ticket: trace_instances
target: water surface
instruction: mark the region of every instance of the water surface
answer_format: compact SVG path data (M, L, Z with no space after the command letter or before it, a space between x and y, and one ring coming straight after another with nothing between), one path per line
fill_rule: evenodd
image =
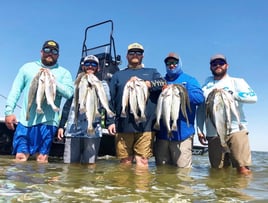
M153 157L150 161L149 170L136 169L135 165L131 166L126 166L120 165L116 159L112 157L103 157L97 161L96 167L90 167L86 165L72 164L63 164L62 160L58 158L50 158L50 163L46 164L39 164L32 160L25 163L15 163L12 156L0 156L0 202L103 202L107 203L112 202L217 202L268 202L268 152L253 152L253 167L252 165L253 174L249 176L238 175L234 169L215 170L210 169L207 154L201 156L197 155L193 156L193 167L190 169L180 169L170 166L155 167Z

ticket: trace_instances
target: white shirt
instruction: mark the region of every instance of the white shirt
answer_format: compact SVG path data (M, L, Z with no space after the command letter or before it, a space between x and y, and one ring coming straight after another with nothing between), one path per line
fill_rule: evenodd
M243 103L254 103L257 101L257 97L254 91L250 87L244 79L231 77L227 75L220 80L214 80L213 76L207 78L205 83L202 88L206 100L210 92L215 88L219 89L223 89L233 94L236 102L236 106L238 110L241 124L246 128L247 124L244 113L243 108ZM217 136L217 132L210 119L206 119L206 114L205 103L204 103L198 107L197 112L197 132L202 134L204 127L204 122L206 129L206 136L208 137ZM231 133L239 131L239 126L236 118L232 115L232 126Z

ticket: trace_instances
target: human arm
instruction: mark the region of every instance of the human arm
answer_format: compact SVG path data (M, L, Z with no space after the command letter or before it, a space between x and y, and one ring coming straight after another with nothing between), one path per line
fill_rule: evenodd
M66 71L62 71L62 73L59 79L56 78L56 89L58 93L67 99L68 99L73 96L74 91L74 87L71 74L69 71L65 70Z
M190 78L192 79L188 79L190 80L185 84L184 85L187 90L189 98L191 103L195 105L199 105L203 103L205 99L204 96L202 89L200 85L196 79L194 78Z
M237 101L247 103L253 103L257 102L257 96L255 92L253 90L244 79L240 78L234 78L234 82L235 92L233 94L234 97Z

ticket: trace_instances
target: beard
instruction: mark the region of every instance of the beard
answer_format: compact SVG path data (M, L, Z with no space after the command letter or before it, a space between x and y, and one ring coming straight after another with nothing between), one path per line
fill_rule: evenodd
M46 56L48 57L43 57L41 60L44 65L47 66L52 66L56 64L57 62L58 61L51 56Z
M213 70L212 68L211 71L213 75L213 76L218 77L224 77L222 76L226 75L227 71L227 69L220 69L223 70L219 72L215 71L218 69Z

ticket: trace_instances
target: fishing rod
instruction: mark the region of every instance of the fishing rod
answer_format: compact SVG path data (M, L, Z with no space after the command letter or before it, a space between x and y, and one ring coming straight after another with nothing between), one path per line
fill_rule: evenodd
M7 100L7 97L1 94L0 95L1 97ZM16 108L17 107L21 109L22 107L20 105L16 104Z

